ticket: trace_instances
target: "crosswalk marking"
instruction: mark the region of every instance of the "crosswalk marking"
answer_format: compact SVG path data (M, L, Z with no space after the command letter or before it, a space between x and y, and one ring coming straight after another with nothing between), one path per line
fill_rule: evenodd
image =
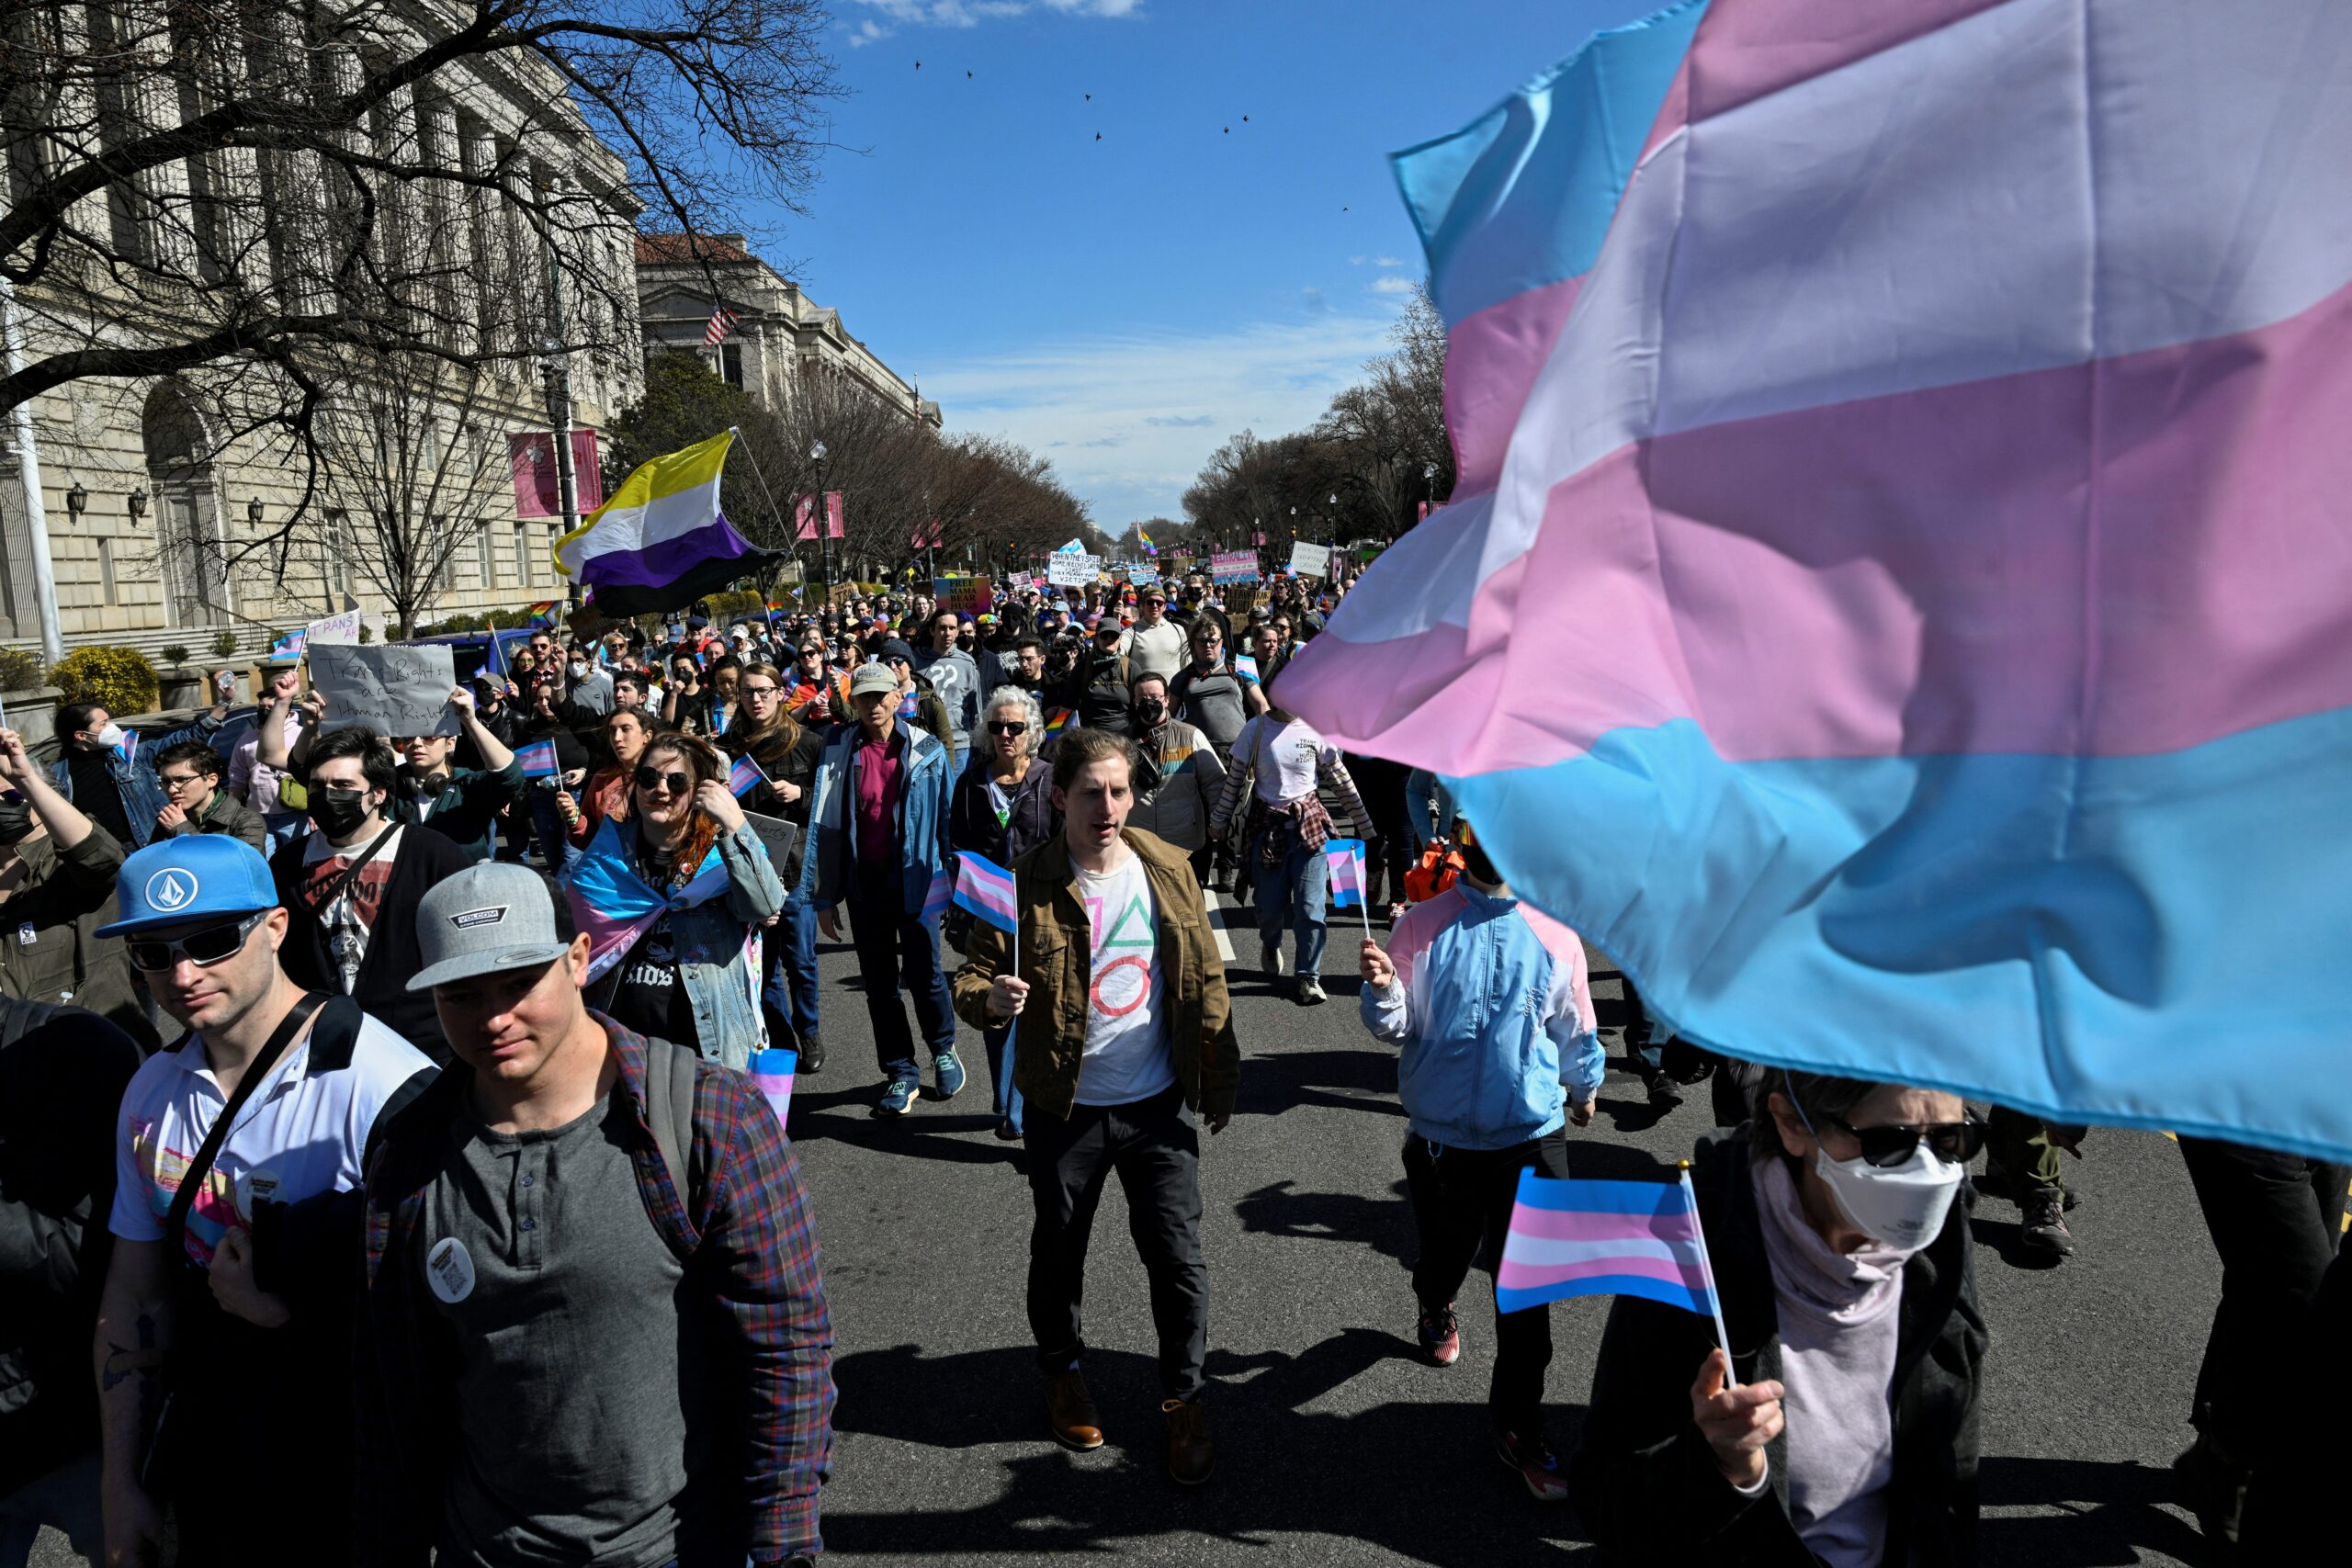
M1220 959L1229 964L1236 957L1228 931L1227 921L1240 915L1239 907L1224 905L1216 890L1204 888L1204 895L1208 908L1209 920L1215 938Z

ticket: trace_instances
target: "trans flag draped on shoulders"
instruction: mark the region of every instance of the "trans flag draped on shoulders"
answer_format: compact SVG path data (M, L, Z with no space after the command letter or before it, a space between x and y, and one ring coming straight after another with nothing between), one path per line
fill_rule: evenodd
M775 553L755 549L740 536L720 510L723 467L736 432L730 429L694 446L649 460L632 472L610 499L557 543L557 569L589 591L603 615L624 617L678 609L754 571Z
M2352 6L2323 0L1913 0L1901 6L1714 0L1604 38L1469 130L1397 158L1450 334L1446 407L1462 477L1453 502L1385 553L1280 681L1282 701L1340 746L1439 770L1513 886L1609 951L1682 1035L1760 1061L1941 1086L2067 1119L2160 1126L2352 1158L2352 1100L2338 1092L2352 1021L2337 946L2352 921Z

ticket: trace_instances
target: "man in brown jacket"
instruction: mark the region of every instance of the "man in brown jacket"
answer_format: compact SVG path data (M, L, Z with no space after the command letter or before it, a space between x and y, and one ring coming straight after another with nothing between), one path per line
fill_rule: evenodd
M1148 1276L1158 1337L1170 1475L1183 1485L1205 1483L1215 1465L1202 1403L1207 1315L1206 1273L1200 1245L1199 1119L1216 1134L1231 1120L1239 1062L1225 980L1203 894L1185 854L1151 834L1125 827L1133 801L1134 752L1125 738L1092 728L1067 734L1055 753L1053 798L1065 831L1014 863L1020 966L1012 972L1011 934L981 922L952 987L957 1013L978 1029L1017 1017L1015 1078L1029 1106L1025 1131L1035 1210L1026 1300L1054 1436L1073 1450L1099 1449L1103 1436L1082 1378L1080 1309L1086 1249L1100 1194L1112 1171L1119 1176Z

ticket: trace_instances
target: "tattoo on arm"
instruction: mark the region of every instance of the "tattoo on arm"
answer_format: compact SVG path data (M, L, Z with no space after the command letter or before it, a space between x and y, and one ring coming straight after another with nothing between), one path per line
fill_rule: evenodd
M152 1314L141 1313L134 1322L134 1331L138 1343L136 1349L109 1341L107 1357L101 1370L101 1392L109 1393L134 1374L139 1376L144 1384L152 1385L165 1355L157 1346L157 1325ZM142 1404L147 1390L142 1389Z

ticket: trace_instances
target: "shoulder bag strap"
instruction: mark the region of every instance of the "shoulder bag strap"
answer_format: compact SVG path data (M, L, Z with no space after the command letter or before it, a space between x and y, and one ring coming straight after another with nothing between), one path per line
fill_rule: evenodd
M322 912L348 893L356 882L361 870L401 827L396 823L389 827L373 840L348 864L328 894L317 904L317 909Z
M189 1212L240 1112L267 1077L294 1037L328 998L323 993L307 992L293 1006L251 1063L183 1175L164 1218L165 1256L175 1258L184 1255L185 1231Z
M648 1039L649 1046L659 1043L668 1046L668 1061L654 1062L649 1050L646 1066L646 1115L661 1160L679 1198L690 1231L696 1226L690 1163L694 1131L693 1115L696 1053L680 1044Z

